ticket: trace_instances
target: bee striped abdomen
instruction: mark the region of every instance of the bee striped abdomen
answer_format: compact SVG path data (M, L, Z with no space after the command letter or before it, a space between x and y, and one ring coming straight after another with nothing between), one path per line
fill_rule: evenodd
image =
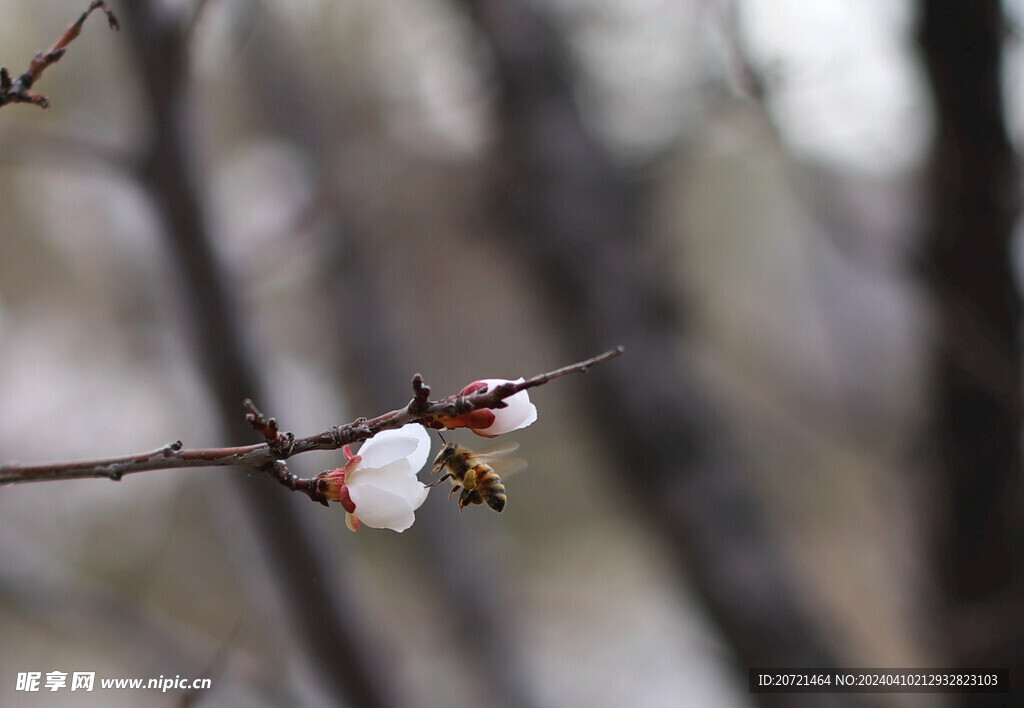
M504 509L507 499L504 486L498 474L486 465L477 465L476 470L476 484L475 488L480 497L495 511L500 512Z

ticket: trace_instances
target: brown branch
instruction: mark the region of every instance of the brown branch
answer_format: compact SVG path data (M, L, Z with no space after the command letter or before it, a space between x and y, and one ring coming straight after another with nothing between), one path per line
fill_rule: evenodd
M95 10L100 9L106 14L109 27L114 30L120 30L120 24L113 12L104 0L92 0L89 6L75 22L71 24L46 53L37 53L31 62L27 71L12 81L9 73L6 67L0 67L0 107L12 103L30 103L46 109L50 103L46 96L31 93L29 89L37 82L47 68L61 59L67 51L67 47L79 36L86 20Z
M414 398L404 407L370 419L360 418L348 424L333 427L315 435L297 439L291 432L281 432L275 419L265 417L250 400L245 400L246 419L267 441L250 446L184 450L180 440L150 452L114 458L27 466L12 464L0 466L0 484L92 478L105 478L118 481L127 474L153 470L227 466L246 467L266 472L289 489L305 493L317 502L326 503L313 480L300 478L289 472L283 461L298 454L315 450L336 450L346 445L366 440L384 430L396 429L410 423L419 423L429 427L442 428L441 418L454 418L479 409L505 407L504 400L518 392L541 385L567 374L584 372L590 367L618 356L624 351L621 346L599 355L522 381L482 389L465 396L454 395L437 401L428 400L430 389L418 374L413 377Z

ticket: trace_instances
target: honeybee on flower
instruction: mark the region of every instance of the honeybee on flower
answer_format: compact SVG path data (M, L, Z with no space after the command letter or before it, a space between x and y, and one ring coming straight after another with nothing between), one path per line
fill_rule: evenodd
M446 468L449 472L433 484L425 485L416 478L428 458L430 441L422 424L411 423L399 429L382 431L365 442L356 455L347 444L343 449L347 462L345 467L325 472L317 476L317 491L328 500L340 502L346 512L346 524L355 532L363 523L374 528L388 528L400 532L410 527L415 520L415 512L424 501L430 488L443 479L451 479L455 490L462 489L459 499L460 510L470 504L485 503L500 512L506 499L503 483L490 464L497 457L514 449L514 443L499 451L491 450L476 454L464 447L448 443L434 462L434 473ZM452 429L464 427L483 437L494 437L532 424L537 419L537 410L524 389L504 399L500 408L480 409L455 417L437 416L425 425ZM501 385L522 383L524 378L515 381L502 379L477 380L463 388L457 396L466 396Z

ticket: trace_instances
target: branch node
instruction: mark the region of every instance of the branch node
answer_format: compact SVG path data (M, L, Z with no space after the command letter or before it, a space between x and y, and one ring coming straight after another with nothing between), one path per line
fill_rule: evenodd
M280 433L275 443L270 444L271 452L277 457L281 459L285 459L290 456L294 448L295 438L294 434L288 431Z
M417 414L421 414L426 410L429 405L429 398L431 390L430 386L423 381L421 374L417 373L412 380L412 386L414 393L414 397L408 406L410 413Z
M279 459L285 459L290 456L294 448L295 436L290 432L281 432L275 417L268 418L261 413L250 398L243 401L243 408L247 411L245 418L255 430L263 436L272 455Z
M114 31L120 31L120 25L119 21L107 3L100 0L93 0L88 11L91 11L101 7L107 18L109 28Z
M311 479L299 478L294 478L294 483L292 487L293 491L298 491L307 494L311 500L329 508L329 501L324 495L321 490L321 480L328 474L328 470L320 473Z
M243 402L243 408L246 410L245 419L254 429L264 437L267 442L274 440L277 436L278 430L276 419L265 417L255 405L252 400L247 398Z
M341 428L338 426L332 426L329 430L329 436L333 445L335 446L335 449L342 446L344 444L341 432Z
M297 476L291 473L285 462L278 460L272 460L262 465L257 468L267 473L281 484L292 490L297 490L296 483L302 481Z

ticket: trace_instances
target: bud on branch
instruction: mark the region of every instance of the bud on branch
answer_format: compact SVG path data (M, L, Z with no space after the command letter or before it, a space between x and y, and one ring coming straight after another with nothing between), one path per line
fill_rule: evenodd
M519 405L513 399L517 394L568 374L584 372L590 367L618 356L624 351L620 346L598 356L530 378L515 381L491 379L474 382L457 394L435 401L429 400L430 390L418 373L412 379L414 398L404 407L370 419L360 418L348 424L332 427L318 434L301 438L280 430L275 419L265 417L250 400L245 401L246 419L264 439L263 443L249 446L189 450L179 440L154 451L116 458L25 466L14 464L0 466L0 484L91 478L105 478L117 481L124 475L151 470L227 466L246 467L266 472L287 488L307 494L311 499L326 505L327 501L318 478L308 479L297 477L288 470L285 460L295 455L315 450L337 450L354 443L364 441L385 430L396 430L412 423L434 428L453 427L468 427L485 436L530 424L529 411L517 413L519 420L500 430L486 427L474 428L473 413L486 411L493 412L492 421L501 416L503 409L512 410Z

